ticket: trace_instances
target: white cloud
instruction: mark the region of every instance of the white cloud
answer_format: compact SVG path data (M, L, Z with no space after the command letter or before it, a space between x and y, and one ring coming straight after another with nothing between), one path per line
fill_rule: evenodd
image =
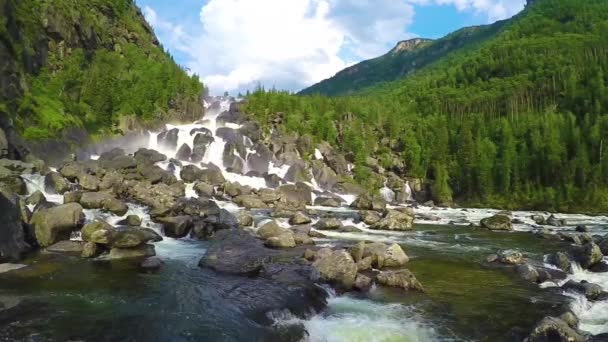
M268 87L275 86L281 89L297 90L331 76L354 62L383 54L398 41L413 36L406 31L414 17L414 5L429 4L452 5L461 11L472 11L487 16L489 21L504 18L519 11L526 0L209 0L200 11L200 27L188 27L188 32L180 25L163 20L151 7L144 7L144 15L163 39L163 44L173 52L184 56L185 64L191 71L202 76L203 80L213 93L251 89L259 82Z

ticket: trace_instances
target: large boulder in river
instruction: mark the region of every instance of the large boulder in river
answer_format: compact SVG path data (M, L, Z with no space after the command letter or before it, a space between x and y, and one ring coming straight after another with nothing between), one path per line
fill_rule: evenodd
M157 136L157 143L160 147L171 150L171 151L176 150L179 137L179 129L175 128L170 130L162 132Z
M352 257L346 250L343 249L337 250L328 255L316 260L313 265L319 272L322 280L326 281L346 290L352 289L354 285L356 276L358 271L357 266Z
M333 188L333 186L337 183L338 179L337 175L331 168L327 166L321 161L312 161L312 173L315 180L319 187L325 190L329 190Z
M257 233L262 239L267 239L269 238L278 236L282 234L287 230L279 226L276 221L272 220L272 221L267 222L260 227L258 228Z
M578 263L585 269L587 269L601 262L603 258L603 254L599 246L593 242L588 242L583 246L578 248L575 252L575 258Z
M272 248L292 248L296 246L296 242L294 238L294 234L291 231L287 230L280 235L268 238L265 242L265 246Z
M20 259L23 253L29 250L30 247L25 240L25 235L24 228L19 208L17 204L17 198L9 199L0 191L0 263L10 261L16 261Z
M81 224L84 219L83 208L80 204L74 203L70 203L51 208L38 211L32 216L31 222L38 244L43 247L49 246L60 240L64 240L69 238L71 232L77 228Z
M391 230L404 231L413 230L413 225L414 217L406 213L400 211L394 210L387 210L386 215L379 221L370 226L371 229L380 230Z
M137 161L139 162L150 163L152 164L157 162L161 162L167 160L167 156L155 150L143 148L140 148L139 150L135 152L134 156Z
M377 242L368 244L358 245L351 247L351 253L356 253L362 259L367 257L371 257L372 265L377 268L380 269L384 267L397 267L402 266L409 262L409 258L398 244L393 244L389 246L383 243ZM362 253L359 249L363 249Z
M318 197L314 199L314 206L333 207L337 208L341 207L343 200L335 198L336 197Z
M115 229L113 226L104 221L100 220L97 220L92 222L88 223L82 227L81 232L81 236L82 240L86 242L90 242L107 245L111 244L113 240Z
M288 171L285 175L284 180L288 182L310 182L312 178L310 172L306 167L303 162L295 163L289 167Z
M49 172L45 177L45 189L48 193L52 193L63 194L66 192L70 191L71 187L69 182L60 174L57 172Z
M281 201L292 203L296 204L296 206L303 207L307 205L312 205L312 191L310 187L302 182L299 182L295 184L289 184L283 185L278 188L278 191L281 195Z
M332 217L330 218L323 218L318 221L315 225L315 228L321 230L337 230L342 228L343 226L342 222L338 218Z
M148 244L142 244L138 246L133 248L112 248L109 253L107 258L111 260L138 259L136 260L148 258L156 255L154 245Z
M367 194L363 194L358 197L350 206L353 208L361 210L370 210L381 211L386 209L386 202L382 196L378 194L373 195Z
M205 169L202 170L200 180L201 181L217 186L221 185L227 181L224 177L220 168L212 164L208 164Z
M566 291L578 293L583 295L589 300L595 300L602 295L603 291L602 287L599 285L591 283L584 281L578 282L573 280L569 280L560 287Z
M495 231L509 231L513 230L512 221L510 217L506 215L498 214L493 216L485 218L480 221L481 226L487 229Z
M183 215L185 216L167 217L162 217L155 219L160 223L162 223L164 232L166 236L174 238L182 238L188 235L193 226L193 221L191 216Z
M530 342L551 342L556 341L579 342L583 342L587 340L587 338L572 327L562 319L553 317L546 317L539 322L530 334L525 341Z
M424 292L424 289L422 285L416 278L413 273L406 269L395 271L383 271L379 273L376 279L381 284L387 286L395 287L399 287L406 290L415 290L419 291Z
M268 207L266 203L259 198L258 196L254 195L241 195L233 199L234 203L235 203L240 206L244 207L248 209L253 209L266 208Z

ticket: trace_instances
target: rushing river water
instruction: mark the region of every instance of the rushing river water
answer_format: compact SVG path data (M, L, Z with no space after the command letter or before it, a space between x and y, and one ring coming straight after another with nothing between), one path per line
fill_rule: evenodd
M336 209L311 207L316 210L330 211L343 218L345 224L357 226L362 231L357 233L327 232L327 238L316 240L317 245L347 245L360 240L399 243L411 258L408 266L427 290L424 294L377 287L365 294L336 295L329 288L328 306L323 312L312 313L308 319L299 319L286 312L278 312L268 315L251 314L238 297L255 294L257 280L223 275L198 267L198 261L206 251L207 243L188 239L166 239L155 244L157 254L165 263L157 274L142 273L127 263L85 260L42 252L25 261L26 268L0 275L0 339L13 341L293 341L293 328L305 327L309 341L512 341L529 331L542 317L560 314L570 307L581 320L580 329L595 334L608 332L608 302L589 303L583 296L562 294L553 284L535 285L522 280L511 269L486 263L486 256L501 250L516 250L525 253L528 258L542 263L545 254L565 250L566 242L536 238L531 232L538 228L530 218L531 212L514 212L514 217L520 220L515 232L499 233L467 227L496 211L477 209L438 209L423 207L416 209L418 217L414 232L387 232L370 230L362 223L354 224L355 212L346 208ZM205 121L188 125L166 127L180 129L178 146L194 143L191 130L203 127L214 132L219 126L216 117L230 105L225 100L218 109L209 111ZM570 224L561 230L573 230L576 224L586 224L597 234L604 234L608 218L579 215L558 215ZM571 279L592 281L608 291L608 273L588 273L575 266ZM202 162L221 165L225 142L216 135ZM226 179L256 188L266 187L264 179L231 173L222 168ZM136 214L143 218L143 225L160 231L160 227L151 221L145 207L131 203L127 215ZM96 210L86 210L87 220L102 218L113 224L122 219ZM42 176L27 176L28 191L44 190ZM157 133L151 133L149 146L171 156L177 153L157 145ZM287 169L270 164L269 171L283 177ZM234 212L241 210L232 203L219 202L220 206ZM62 203L62 196L44 193L49 201ZM261 212L256 215L256 221L264 220L265 214ZM190 186L186 196L197 196ZM394 196L385 187L382 191L387 196ZM343 196L348 203L354 196ZM169 163L159 163L166 169Z

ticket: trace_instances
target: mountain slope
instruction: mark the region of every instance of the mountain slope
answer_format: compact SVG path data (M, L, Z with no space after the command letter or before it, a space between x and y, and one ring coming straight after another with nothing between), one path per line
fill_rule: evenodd
M328 141L350 153L350 161L355 164L355 175L361 182L372 181L377 185L394 173L402 177L412 177L430 185L427 191L436 202L450 204L454 198L459 204L529 209L608 212L608 28L608 2L604 0L536 0L517 16L502 23L494 34L475 44L454 51L400 80L382 83L357 91L354 96L292 96L283 93L258 91L249 98L246 109L263 122L272 121L271 113L282 112L282 129L309 134L315 139Z
M493 36L504 25L505 21L501 21L491 25L468 27L457 31L441 39L435 41L428 39L417 38L400 42L388 53L374 59L364 61L341 71L332 77L301 91L299 95L318 94L332 96L352 94L362 89L385 82L392 81L405 77L416 71L421 69L454 51L473 46Z
M163 50L153 32L132 0L58 0L50 1L28 0L0 0L0 115L10 117L17 131L30 141L60 137L66 130L79 129L93 134L125 131L135 124L145 124L168 117L201 114L200 98L203 88L197 77L190 77Z

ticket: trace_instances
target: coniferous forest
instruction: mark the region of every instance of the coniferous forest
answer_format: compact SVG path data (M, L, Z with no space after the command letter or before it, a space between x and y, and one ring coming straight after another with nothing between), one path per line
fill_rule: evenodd
M332 97L322 94L299 96L277 91L259 89L248 97L247 111L267 123L274 112L284 112L283 129L309 134L320 140L326 140L352 154L356 177L361 182L376 182L366 158L375 156L385 168L410 177L425 179L432 184L432 197L437 203L469 205L568 211L605 212L608 207L608 94L608 1L544 0L530 3L522 13L500 25L496 34L482 41L467 45L400 80L389 82L372 82L364 89L350 96ZM429 49L442 41L436 41L420 49ZM477 29L497 30L496 25Z

